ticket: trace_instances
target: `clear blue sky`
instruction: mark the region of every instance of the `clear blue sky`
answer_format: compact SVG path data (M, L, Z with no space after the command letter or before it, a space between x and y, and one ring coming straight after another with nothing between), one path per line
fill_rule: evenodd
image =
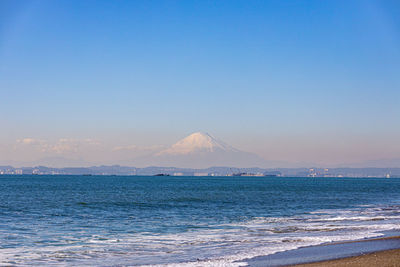
M10 153L18 160L18 152L9 152L17 139L30 138L55 141L60 138L83 139L95 139L107 144L136 145L167 144L195 131L207 131L241 149L258 153L268 159L315 161L325 157L324 162L359 161L370 159L400 157L400 1L173 1L2 1L0 3L0 80L1 106L0 159L5 160ZM90 152L81 152L88 157Z

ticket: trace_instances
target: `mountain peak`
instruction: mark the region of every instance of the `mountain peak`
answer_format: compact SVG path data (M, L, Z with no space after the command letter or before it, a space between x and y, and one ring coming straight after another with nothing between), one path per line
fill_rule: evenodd
M153 155L152 159L153 165L172 166L177 166L185 168L203 168L213 166L233 166L250 167L264 164L264 160L255 154L245 152L238 150L207 133L203 132L195 132L177 142L168 148Z
M196 132L191 134L185 138L183 139L190 138L214 138L211 135L206 132Z
M158 153L158 155L181 155L194 153L199 152L209 152L224 151L237 152L239 151L230 146L215 138L209 134L204 132L195 132L181 140L176 143L169 148Z

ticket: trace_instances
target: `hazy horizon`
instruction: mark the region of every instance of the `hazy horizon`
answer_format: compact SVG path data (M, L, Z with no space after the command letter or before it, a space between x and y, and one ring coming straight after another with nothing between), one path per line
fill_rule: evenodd
M293 161L268 160L259 156L255 153L238 150L218 139L218 141L236 151L241 153L245 153L245 158L228 159L223 161L218 160L229 157L229 154L217 154L213 156L209 153L199 157L196 151L189 151L178 157L166 154L160 159L159 154L172 149L175 144L165 145L154 145L147 148L141 148L136 146L102 147L102 151L98 150L99 158L105 155L116 158L110 161L104 160L92 161L81 158L77 158L80 146L90 147L92 145L96 147L100 146L100 142L88 139L83 141L63 139L55 143L48 143L43 140L37 140L28 138L16 141L21 145L37 150L42 148L42 153L49 156L24 161L12 160L1 160L0 165L10 165L16 167L31 167L40 165L50 167L84 167L104 165L117 165L137 167L159 166L166 167L191 168L198 168L200 169L217 166L245 168L253 167L268 168L311 168L309 167L332 168L348 167L361 168L373 167L382 168L397 168L400 164L400 158L385 159L381 159L359 162L340 162L336 164L323 163L319 162ZM58 150L67 151L71 153L50 153ZM252 156L247 159L246 154ZM182 142L183 139L177 142Z
M227 2L195 1L99 1L94 2L64 1L1 1L0 6L0 81L1 103L0 163L26 163L55 158L70 163L145 166L145 161L135 165L138 161L165 149L194 132L208 132L238 150L256 155L268 162L283 166L337 166L400 165L400 33L400 4L396 1L372 1L289 1L231 1Z

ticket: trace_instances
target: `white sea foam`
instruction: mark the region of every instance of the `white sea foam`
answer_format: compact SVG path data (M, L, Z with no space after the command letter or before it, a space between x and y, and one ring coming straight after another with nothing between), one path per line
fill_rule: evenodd
M396 208L380 207L361 207L356 209L342 210L321 210L306 214L289 217L261 217L239 223L222 224L209 229L195 229L181 233L160 234L144 233L126 234L113 238L109 238L97 235L61 245L54 246L7 248L1 249L0 258L0 265L14 264L19 266L38 265L76 266L83 265L101 266L126 265L175 266L246 266L243 260L254 257L323 243L352 240L382 236L382 231L393 230L400 230L400 214ZM64 238L71 240L71 235Z

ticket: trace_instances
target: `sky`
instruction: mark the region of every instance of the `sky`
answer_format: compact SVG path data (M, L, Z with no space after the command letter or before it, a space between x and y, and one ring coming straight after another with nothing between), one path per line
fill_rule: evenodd
M384 159L400 159L400 3L396 1L355 0L351 1L86 1L14 1L2 0L0 6L0 163L31 162L42 158L59 157L98 164L119 164L163 148L194 132L204 131L243 151L255 153L265 159L289 162L306 162L329 166Z

